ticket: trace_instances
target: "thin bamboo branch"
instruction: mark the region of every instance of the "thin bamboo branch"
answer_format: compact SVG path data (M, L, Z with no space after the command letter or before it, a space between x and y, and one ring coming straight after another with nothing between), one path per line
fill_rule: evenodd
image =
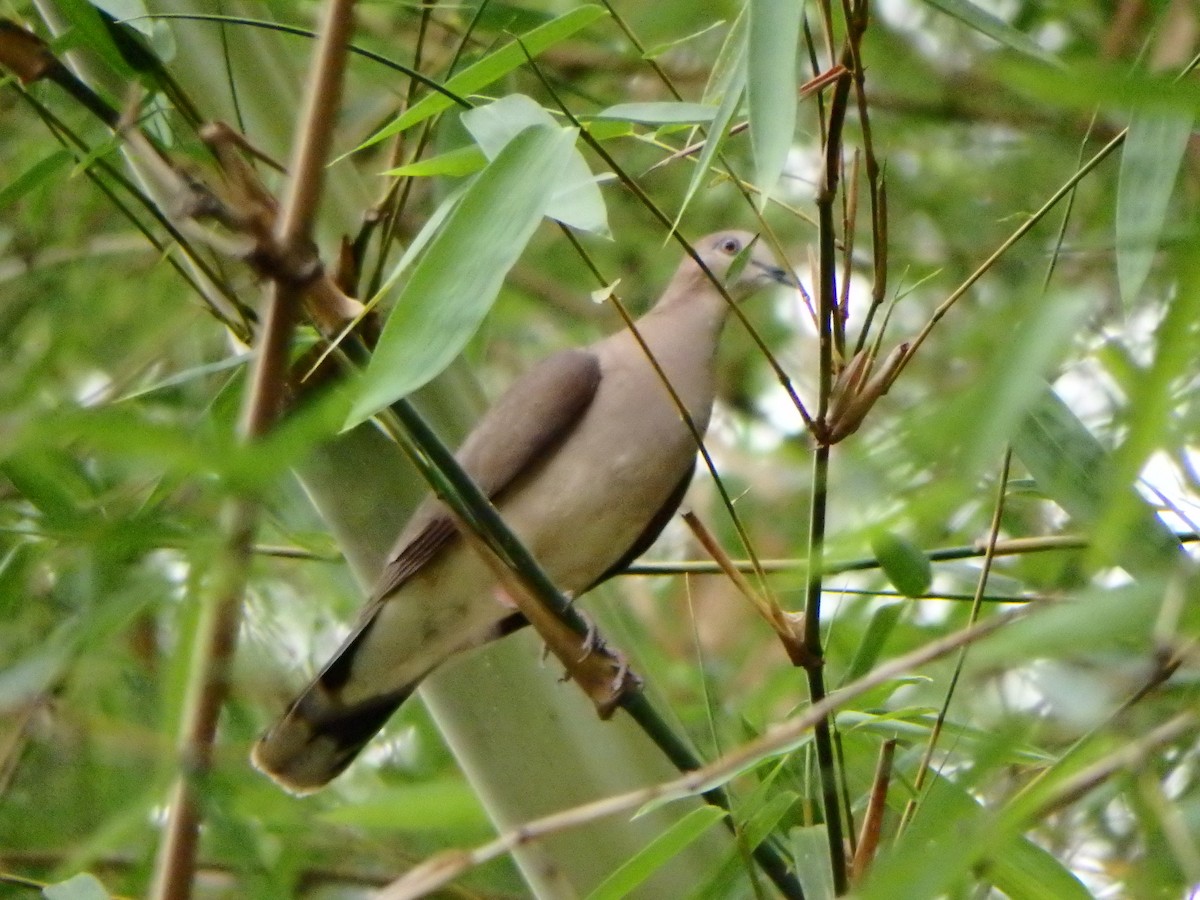
M805 593L804 644L808 661L805 666L810 702L817 708L826 698L820 628L824 543L828 500L829 444L820 439L826 427L834 378L835 314L837 305L836 234L834 216L842 154L842 134L852 79L848 71L834 85L826 126L821 179L817 190L818 234L817 286L819 339L819 393L816 430L819 441L813 455L813 482L809 513L808 564ZM814 739L835 894L844 895L849 887L838 787L838 776L829 718L822 718L814 726ZM827 41L833 42L828 5L823 10ZM843 50L841 63L848 68L855 62L848 48ZM848 35L847 44L854 43L855 34Z
M268 432L283 409L290 345L305 285L321 271L310 236L323 184L324 169L341 92L354 0L329 0L314 57L314 71L300 118L291 174L274 232L280 259L295 266L281 270L272 282L244 404L239 433L244 444L256 441ZM259 508L254 500L244 496L231 499L226 512L225 545L215 592L207 598L199 624L182 728L182 773L175 782L165 831L158 853L150 896L158 900L184 900L191 896L198 853L199 826L202 814L199 788L211 767L219 714L229 688L229 677L241 615L241 599L249 573Z

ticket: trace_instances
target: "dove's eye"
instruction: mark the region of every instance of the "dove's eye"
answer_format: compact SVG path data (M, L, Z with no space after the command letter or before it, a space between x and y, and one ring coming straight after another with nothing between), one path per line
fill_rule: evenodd
M730 237L723 240L720 245L720 249L724 252L730 255L736 255L742 249L740 241L735 238Z

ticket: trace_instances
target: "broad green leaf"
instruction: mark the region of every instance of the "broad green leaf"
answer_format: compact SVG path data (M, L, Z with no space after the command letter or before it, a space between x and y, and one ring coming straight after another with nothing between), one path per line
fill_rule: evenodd
M888 579L900 592L909 597L919 597L927 591L932 580L932 568L928 558L912 543L892 532L881 530L872 533L870 543L884 573Z
M1119 490L1134 494L1132 486L1113 487L1107 480L1112 468L1110 457L1096 438L1048 385L1013 436L1013 448L1045 494L1065 510L1084 530L1089 530L1105 515L1105 505ZM1141 497L1128 497L1132 511L1120 545L1113 547L1114 561L1135 576L1157 576L1180 559L1180 542Z
M592 118L602 120L617 120L652 125L675 124L697 124L711 122L719 109L715 106L698 103L672 102L643 102L618 104L607 108L596 114Z
M835 895L834 890L832 866L830 859L827 827L823 824L793 829L791 833L793 853L797 876L803 889L806 900L831 900Z
M48 181L70 164L73 158L69 152L60 149L52 152L25 171L0 187L0 210L23 197L40 185Z
M538 126L558 129L559 123L552 114L530 97L520 94L510 94L487 104L463 112L460 118L463 124L487 159L493 160L515 136L527 128Z
M377 304L381 298L389 293L392 288L416 261L427 246L440 231L443 224L455 209L470 183L458 187L447 195L425 222L421 229L405 249L400 259L391 269L370 302L371 307Z
M693 810L653 840L642 850L615 871L588 895L588 900L617 900L627 896L641 885L661 867L723 819L725 815L721 809L706 805Z
M969 27L1016 51L1052 65L1062 65L1054 55L1046 51L1028 36L969 0L924 0L927 4L959 20Z
M1185 150L1192 133L1194 120L1190 114L1157 111L1136 114L1132 117L1122 152L1116 207L1116 257L1118 280L1122 300L1127 311L1135 303L1150 271L1155 254L1160 244L1167 213Z
M777 185L793 143L797 108L796 63L801 21L802 5L794 0L750 0L748 47L746 58L746 85L749 110L751 143L755 166L755 183L761 193L759 199L761 207Z
M480 90L539 55L547 49L568 38L607 14L603 8L595 5L583 5L522 35L520 41L513 41L458 73L445 83L447 90L459 96L467 96ZM381 129L356 148L360 150L381 141L449 108L453 102L443 94L433 93L420 100L395 120Z
M565 168L553 191L545 212L547 216L573 228L606 237L610 236L606 209L597 182L581 152L574 147ZM531 126L559 127L555 117L528 96L514 94L461 114L463 123L487 158L491 161L521 131Z
M42 893L46 900L109 900L111 895L97 878L89 873L80 873L65 881L50 885L42 889Z
M477 146L468 146L455 149L440 155L420 160L383 172L382 174L395 177L464 176L479 171L487 163L487 158Z
M360 382L347 427L362 421L384 406L426 384L452 362L481 323L499 291L506 274L519 257L541 219L573 149L576 132L557 128L533 127L519 134L471 183L411 273L384 328L373 356Z

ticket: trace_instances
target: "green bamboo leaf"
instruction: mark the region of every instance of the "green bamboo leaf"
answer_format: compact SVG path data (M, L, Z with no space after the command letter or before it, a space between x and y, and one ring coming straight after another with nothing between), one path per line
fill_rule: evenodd
M651 125L678 124L701 124L711 122L718 111L718 107L700 103L672 102L640 102L618 104L607 108L596 114L591 118L601 120L616 120Z
M881 530L872 534L870 541L873 550L886 577L900 592L909 597L918 597L926 593L932 580L932 569L928 558L912 543L892 532Z
M455 149L433 157L416 161L384 172L382 174L395 177L424 177L437 176L460 177L479 171L487 164L487 158L477 146L468 146Z
M742 826L742 833L747 846L753 848L768 840L785 816L793 807L799 798L795 792L788 790L776 790L758 810L746 820Z
M14 488L50 522L66 526L87 515L94 501L94 490L78 460L70 453L56 447L44 446L23 449L0 462L0 474L7 478Z
M864 676L873 668L882 654L884 647L905 607L903 603L890 603L882 605L874 611L845 676L844 681L848 683Z
M796 873L803 889L806 900L831 900L835 896L826 825L822 824L793 829L791 834Z
M0 209L12 204L52 178L71 163L73 157L65 150L54 151L0 188Z
M606 237L610 237L606 208L596 179L578 148L574 147L545 211L547 216L573 228ZM558 127L558 123L550 113L533 99L521 94L512 94L462 114L462 123L490 161L521 131L532 126Z
M1179 560L1181 549L1178 539L1131 486L1115 488L1108 483L1112 468L1109 453L1048 385L1012 437L1014 451L1029 470L1043 492L1060 506L1085 530L1089 530L1105 516L1106 504L1121 491L1129 494L1130 513L1119 545L1113 547L1114 561L1135 576L1156 576Z
M1132 117L1123 149L1117 194L1116 221L1116 255L1118 282L1123 303L1127 311L1134 304L1149 274L1155 254L1161 242L1166 216L1185 150L1192 133L1194 120L1190 113L1138 112Z
M445 84L447 90L458 96L466 96L478 91L524 64L532 57L536 57L549 48L571 36L607 14L603 8L593 5L584 5L522 35L519 42L513 41L458 73ZM424 97L395 120L381 129L356 148L360 150L405 130L450 107L453 102L443 94L435 93Z
M748 47L746 59L746 81L749 110L751 143L755 164L755 183L760 192L760 203L765 204L767 197L777 185L793 143L798 98L796 91L796 58L801 21L802 5L792 0L750 0Z
M729 125L741 102L746 82L745 58L747 47L746 15L740 15L736 21L717 61L710 84L706 87L705 100L710 101L715 96L721 97L718 109L710 125L692 177L673 225L677 226L695 193L705 178L727 135Z
M710 806L704 806L693 810L654 839L641 851L616 870L588 895L588 900L618 900L628 895L640 886L662 866L703 835L724 817L723 810Z
M1011 436L1045 389L1046 378L1055 371L1072 345L1072 339L1091 310L1081 294L1059 294L1048 298L1042 290L1031 286L1014 292L996 325L1011 329L1002 349L990 354L980 375L969 389L947 404L944 415L939 415L931 425L943 447L963 446L963 471L981 472L993 466L1011 440Z
M522 131L472 182L411 273L384 328L372 360L362 378L346 427L359 423L384 406L429 382L457 356L483 319L499 291L505 277L531 237L574 148L575 131L539 126Z
M1054 55L1046 51L1032 39L1003 20L968 0L924 0L927 4L957 19L966 25L1003 45L1023 54L1056 66L1062 65Z

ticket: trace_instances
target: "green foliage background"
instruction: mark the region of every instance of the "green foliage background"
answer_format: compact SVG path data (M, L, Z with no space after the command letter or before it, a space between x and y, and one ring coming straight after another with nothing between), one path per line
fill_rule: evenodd
M1086 0L877 2L862 46L873 148L885 170L889 318L883 350L911 339L982 264L984 272L948 311L858 432L832 450L827 558L864 565L826 577L822 619L830 690L966 625L999 495L999 540L1031 538L1031 551L995 559L980 616L1032 612L966 652L959 678L954 654L854 699L837 718L840 784L847 810L861 824L882 743L898 740L878 858L854 888L861 896L1182 897L1200 880L1200 793L1196 784L1195 563L1168 531L1194 531L1198 293L1193 57L1200 21L1189 3ZM245 762L250 742L327 653L362 596L338 543L293 476L336 428L316 414L264 448L238 449L234 435L245 355L196 290L96 183L131 204L131 194L99 165L129 174L117 141L52 83L0 88L0 741L0 897L29 895L17 881L56 882L89 871L118 896L146 893L170 784L199 599L221 552L220 509L233 490L261 496L264 510L230 698L208 782L197 897L361 896L438 850L476 845L494 832L487 813L510 824L549 809L490 809L487 786L467 781L422 704L409 703L359 764L323 794L300 800L281 794ZM586 602L671 716L710 760L797 714L808 702L803 676L724 577L625 576ZM537 58L545 83L523 64L470 91L475 104L518 92L584 117L620 103L674 103L655 65L689 102L718 102L738 3L618 3ZM790 561L769 582L787 610L804 608L812 444L751 339L734 323L722 351L722 395L709 443L760 556ZM477 409L533 360L620 327L612 308L588 299L601 285L557 227L542 223L461 358L417 399L452 443ZM137 20L169 73L206 117L232 121L268 154L284 160L311 41L236 21ZM347 156L424 89L376 59L353 58L319 234L326 261L388 185L382 170L472 146L455 108L408 131L395 157L389 139ZM531 0L517 4L359 4L356 46L443 80L457 52L460 71L582 4ZM695 156L653 168L700 135L691 128L624 121L592 129L613 159L672 218L692 238L719 227L763 227L726 171L695 176ZM775 834L819 898L827 852L813 747L807 743L762 762L732 782L742 834ZM616 181L602 187L613 239L580 236L597 269L633 309L645 309L680 257L643 201ZM782 177L763 215L809 287L823 104L801 99ZM138 75L120 62L90 4L9 1L2 10L87 61L79 73L120 107ZM748 312L804 398L816 407L818 342L798 298L778 295ZM861 326L874 276L860 117L851 105L843 170L858 205L850 267L850 334ZM690 897L770 896L771 889L729 845L688 867ZM366 271L386 271L464 175L414 177L386 259L373 246ZM751 128L722 142L728 169L749 182L761 176L762 152L791 97L773 92L749 107ZM147 13L220 13L312 28L318 3L146 3ZM185 117L142 76L159 110L146 128L197 172L213 171ZM419 498L417 476L381 462L341 474L367 497ZM507 859L469 873L455 896L523 896L530 888ZM991 254L1127 125L1130 134L1003 256ZM245 266L198 242L226 290L254 309L263 289ZM548 767L529 774L564 805L619 789ZM698 482L689 501L736 557L743 553L710 484ZM685 529L673 525L651 556L670 561L701 556ZM804 7L821 67L827 67L820 2ZM921 790L914 789L937 714L950 702ZM650 871L680 851L661 842L638 859ZM454 677L468 690L490 671L476 660ZM814 76L802 43L793 87ZM133 217L162 241L163 231L135 202ZM715 841L720 826L694 817L690 827ZM965 548L927 571L925 554ZM835 203L841 252L849 203ZM140 4L104 4L116 16L134 16ZM594 871L575 883L581 895L598 888ZM835 47L844 33L841 5L834 5ZM762 2L756 14L787 16L781 5ZM517 653L536 669L536 641ZM579 143L594 172L608 166ZM529 747L563 736L528 733Z

